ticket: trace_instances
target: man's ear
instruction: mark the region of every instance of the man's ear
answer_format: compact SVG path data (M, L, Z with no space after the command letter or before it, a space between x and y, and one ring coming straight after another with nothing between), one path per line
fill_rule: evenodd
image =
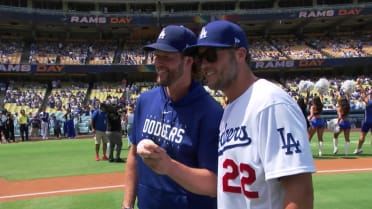
M247 49L241 47L237 49L236 50L236 57L239 62L246 62L247 53L248 53Z
M183 61L185 62L183 63L185 67L192 68L192 66L194 62L194 61L193 57L185 56L184 55Z
M185 64L192 65L194 62L194 58L189 56L185 56L184 58L185 60Z

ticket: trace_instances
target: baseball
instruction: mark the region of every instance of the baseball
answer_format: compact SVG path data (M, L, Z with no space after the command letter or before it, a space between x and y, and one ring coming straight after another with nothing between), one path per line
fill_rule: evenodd
M152 140L148 139L144 139L140 141L137 146L137 153L143 157L146 157L149 151L150 150L145 149L145 145L154 144L155 144Z

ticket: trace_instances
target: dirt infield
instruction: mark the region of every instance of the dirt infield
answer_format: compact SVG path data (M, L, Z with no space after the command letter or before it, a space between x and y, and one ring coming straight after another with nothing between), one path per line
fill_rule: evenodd
M124 186L124 174L122 171L121 173L101 174L96 175L78 176L32 180L8 182L0 178L0 202L12 201L22 199L28 199L41 197L67 195L72 194L97 192L118 190L122 190ZM372 158L349 158L351 159L316 160L315 163L317 171L316 175L326 174L343 173L368 172L372 172Z

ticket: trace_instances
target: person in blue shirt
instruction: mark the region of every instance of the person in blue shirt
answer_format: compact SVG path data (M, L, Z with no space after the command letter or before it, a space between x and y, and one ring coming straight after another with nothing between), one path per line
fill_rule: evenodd
M96 136L94 137L95 141L95 145L96 161L99 161L100 159L99 155L100 145L102 142L102 151L103 157L102 155L102 160L108 160L108 158L106 154L107 152L107 143L108 141L106 133L107 125L107 114L103 107L105 106L104 104L100 104L100 108L94 111L91 116L90 125L92 132Z
M217 185L217 163L218 135L219 123L223 113L223 108L204 88L198 80L200 74L194 62L194 57L186 56L181 52L188 46L196 43L196 35L190 30L182 26L170 25L162 29L155 43L145 46L144 50L153 50L155 55L155 67L159 86L141 94L136 103L133 126L130 136L132 144L129 149L126 165L124 199L122 205L122 209L133 208L137 197L138 209L217 209L216 197ZM154 142L150 147L144 147L148 153L145 158L139 150L139 143L145 139Z
M64 129L64 135L68 138L70 139L74 139L76 137L75 126L74 120L74 116L71 112L71 109L67 109L66 114L64 116L64 125L63 123Z
M61 120L57 119L55 114L52 114L51 117L51 122L50 120L51 125L53 128L54 136L58 139L60 138L61 132Z
M359 88L361 92L362 100L365 104L365 111L364 115L365 115L364 119L362 122L362 124L360 132L360 136L359 138L357 147L353 153L354 154L358 155L362 153L363 152L362 147L365 141L365 139L369 131L370 131L372 135L372 89L367 90L363 88L361 81L358 81L359 85Z

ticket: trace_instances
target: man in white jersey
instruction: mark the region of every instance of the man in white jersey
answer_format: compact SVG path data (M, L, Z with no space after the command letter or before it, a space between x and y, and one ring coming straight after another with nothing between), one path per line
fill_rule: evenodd
M315 169L306 129L306 121L300 109L294 100L278 86L264 79L260 79L255 76L249 66L248 45L245 34L239 26L228 21L218 21L210 22L210 23L203 27L199 35L197 44L189 47L185 50L185 54L195 54L199 59L199 63L208 85L211 89L222 90L228 99L228 104L225 109L220 126L218 157L218 209L313 209L313 195L312 174Z

